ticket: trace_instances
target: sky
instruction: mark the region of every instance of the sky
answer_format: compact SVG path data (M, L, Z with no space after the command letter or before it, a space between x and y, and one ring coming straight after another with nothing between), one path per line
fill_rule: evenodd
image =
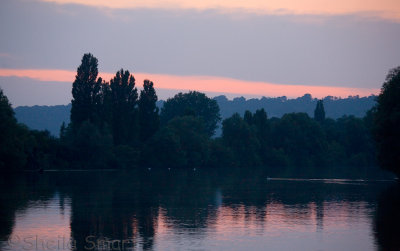
M197 90L212 96L220 95L254 97L275 97L280 96L297 97L309 92L314 97L334 96L343 97L354 95L366 96L378 93L388 71L400 64L400 5L397 0L222 0L112 0L0 0L0 85L14 107L24 105L45 105L68 104L71 100L71 90L76 70L84 53L92 53L99 61L100 76L108 81L121 67L133 73L140 89L145 78L153 81L160 99L168 98L180 91Z

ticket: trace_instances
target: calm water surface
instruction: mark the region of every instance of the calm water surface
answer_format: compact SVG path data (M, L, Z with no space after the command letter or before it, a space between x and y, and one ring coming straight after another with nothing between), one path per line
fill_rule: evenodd
M395 181L318 180L300 180L270 179L261 172L248 172L237 170L222 170L216 171L148 170L140 172L47 172L41 175L29 173L22 178L1 178L0 206L0 250L7 250L208 250L400 250L399 237L400 192Z

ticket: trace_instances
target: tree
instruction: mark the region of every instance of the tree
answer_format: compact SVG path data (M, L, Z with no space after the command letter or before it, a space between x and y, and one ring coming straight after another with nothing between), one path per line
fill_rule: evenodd
M144 149L142 157L142 163L153 166L164 167L192 167L190 168L204 166L208 162L209 150L209 140L208 136L205 132L203 120L200 119L194 116L179 116L169 121L167 125L162 128L149 140Z
M96 106L98 107L98 112L100 120L99 124L102 129L107 130L111 130L112 123L113 117L113 107L112 103L113 101L110 83L104 81L101 83L100 90L100 105Z
M49 131L43 131L29 130L24 124L18 124L14 116L14 112L7 98L0 88L0 168L0 172L13 172L20 171L23 169L33 169L37 170L41 168L49 167L55 163L55 154L57 146L57 140L50 135Z
M253 114L248 110L246 110L244 114L244 118L243 116L244 121L250 125L254 124L253 123Z
M400 178L400 98L400 66L389 71L386 80L381 89L381 93L377 98L377 104L375 110L375 120L374 135L378 151L378 158L381 168L394 172Z
M137 112L138 94L137 89L135 86L135 78L129 72L122 69L116 73L116 74L110 82L112 122L111 123L114 140L114 144L118 145L121 144L133 144L137 139L138 134L137 133L138 129Z
M149 138L158 130L159 126L159 110L156 105L158 97L157 96L152 82L148 80L144 80L143 90L140 92L139 105L139 113L140 135L141 141L145 141Z
M72 163L74 163L75 167L87 169L100 168L108 168L108 162L113 159L112 152L112 138L110 133L101 132L97 126L93 124L89 121L85 121L80 127L78 131L74 137L71 148L73 155L70 157L74 158L68 160Z
M319 170L312 170L313 168L321 166L323 159L322 154L324 153L325 145L325 136L320 125L305 113L290 113L284 115L274 126L271 132L274 149L282 149L286 155L290 158L291 164L296 167L303 167L302 172L303 176L306 172L311 173ZM309 171L305 169L309 167Z
M162 124L165 124L173 118L178 116L193 115L203 120L204 121L206 133L210 136L214 134L217 127L217 123L221 120L219 107L216 101L207 97L204 93L197 92L192 90L191 92L183 94L184 93L179 93L172 98L170 98L165 102L160 115Z
M26 155L24 151L24 137L26 137L26 130L18 125L16 120L14 116L14 112L9 102L7 97L4 95L2 90L0 88L0 156L0 172L11 172L22 168L26 161Z
M61 124L59 135L60 141L65 141L65 140L67 136L67 128L65 122L62 122L62 126Z
M2 131L12 126L14 126L18 123L17 122L14 116L14 112L8 99L6 95L5 96L2 89L0 89L0 118L1 124L0 124Z
M256 110L256 111L252 117L252 122L251 124L255 126L257 129L257 133L259 138L263 141L267 140L267 135L269 130L268 119L267 114L263 108L262 109Z
M88 53L83 56L81 63L77 70L75 81L73 82L72 93L73 98L71 102L72 103L70 119L73 127L76 132L80 126L83 122L87 120L94 124L99 123L99 114L98 110L101 100L101 88L102 80L101 78L97 78L98 74L98 60L92 54Z
M367 168L375 167L377 166L376 155L376 151L370 130L367 126L365 119L357 118L353 116L344 116L336 120L334 136L330 138L329 147L333 146L336 150L336 154L343 154L341 158L335 158L336 165L336 169L339 170L338 164L339 164L341 159L341 166L347 168L340 171L346 174L358 174L365 175L367 172ZM334 150L330 147L329 153L332 157L335 153ZM335 142L339 144L335 146L331 144ZM349 169L350 166L353 169Z
M222 123L222 138L224 145L230 149L233 153L235 157L235 164L242 167L254 167L260 165L260 159L258 154L260 145L257 136L256 128L249 125L238 113L234 113L230 118L225 119ZM249 118L249 114L245 117Z
M259 155L263 162L266 163L269 155L271 151L268 140L269 140L270 128L268 120L267 114L263 108L261 109L256 110L256 112L250 117L252 118L249 124L256 128L257 138L258 139L260 144ZM246 118L245 116L245 120L246 122Z
M323 102L323 100L318 100L317 103L316 107L314 111L314 119L319 122L323 122L325 119L325 112Z

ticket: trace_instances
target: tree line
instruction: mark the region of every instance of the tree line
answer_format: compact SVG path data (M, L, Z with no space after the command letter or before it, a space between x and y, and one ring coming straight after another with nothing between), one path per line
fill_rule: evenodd
M294 112L305 112L312 117L318 98L313 98L310 94L306 94L298 98L274 97L250 98L238 97L230 99L223 95L212 98L217 101L220 111L221 119L226 119L236 112L243 115L246 110L254 112L258 109L264 108L268 113L268 117L282 117L284 114ZM13 109L18 122L23 123L32 129L41 130L49 130L52 135L59 137L60 126L64 121L67 125L70 121L71 102L67 105L41 106L19 106ZM344 115L353 115L356 117L363 117L376 103L376 95L371 95L367 97L351 96L343 98L328 96L323 98L325 112L327 117L335 119L342 117ZM159 99L156 106L160 109L163 107L164 101ZM220 124L216 131L216 135L220 136L222 132Z
M98 60L91 54L84 54L71 89L73 97L69 124L61 126L59 139L51 137L49 133L29 130L16 122L11 108L5 95L1 92L1 115L8 123L2 123L1 137L3 142L0 151L2 158L0 165L3 170L62 168L67 169L95 169L114 168L129 169L141 167L170 168L199 168L238 167L242 168L263 167L272 175L285 175L335 177L362 177L375 176L380 173L377 168L379 163L384 168L398 174L399 152L399 134L397 130L399 123L399 85L400 68L390 71L376 105L363 119L347 115L337 119L326 118L323 101L318 101L312 118L306 113L289 113L279 118L269 118L263 108L254 112L246 111L242 117L238 112L222 121L222 136L215 138L214 133L221 121L220 110L216 101L199 92L179 93L165 102L160 111L156 105L158 98L152 81L144 80L142 91L138 91L134 76L129 71L121 69L108 83L98 76Z

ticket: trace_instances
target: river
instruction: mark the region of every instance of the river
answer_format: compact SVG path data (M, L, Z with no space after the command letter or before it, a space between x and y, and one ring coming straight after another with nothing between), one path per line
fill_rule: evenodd
M271 178L259 170L228 169L208 170L146 170L130 172L114 171L54 171L41 174L27 173L19 177L9 178L2 177L0 187L0 249L13 251L30 250L364 250L400 250L399 235L400 194L396 182L389 180L296 179Z

